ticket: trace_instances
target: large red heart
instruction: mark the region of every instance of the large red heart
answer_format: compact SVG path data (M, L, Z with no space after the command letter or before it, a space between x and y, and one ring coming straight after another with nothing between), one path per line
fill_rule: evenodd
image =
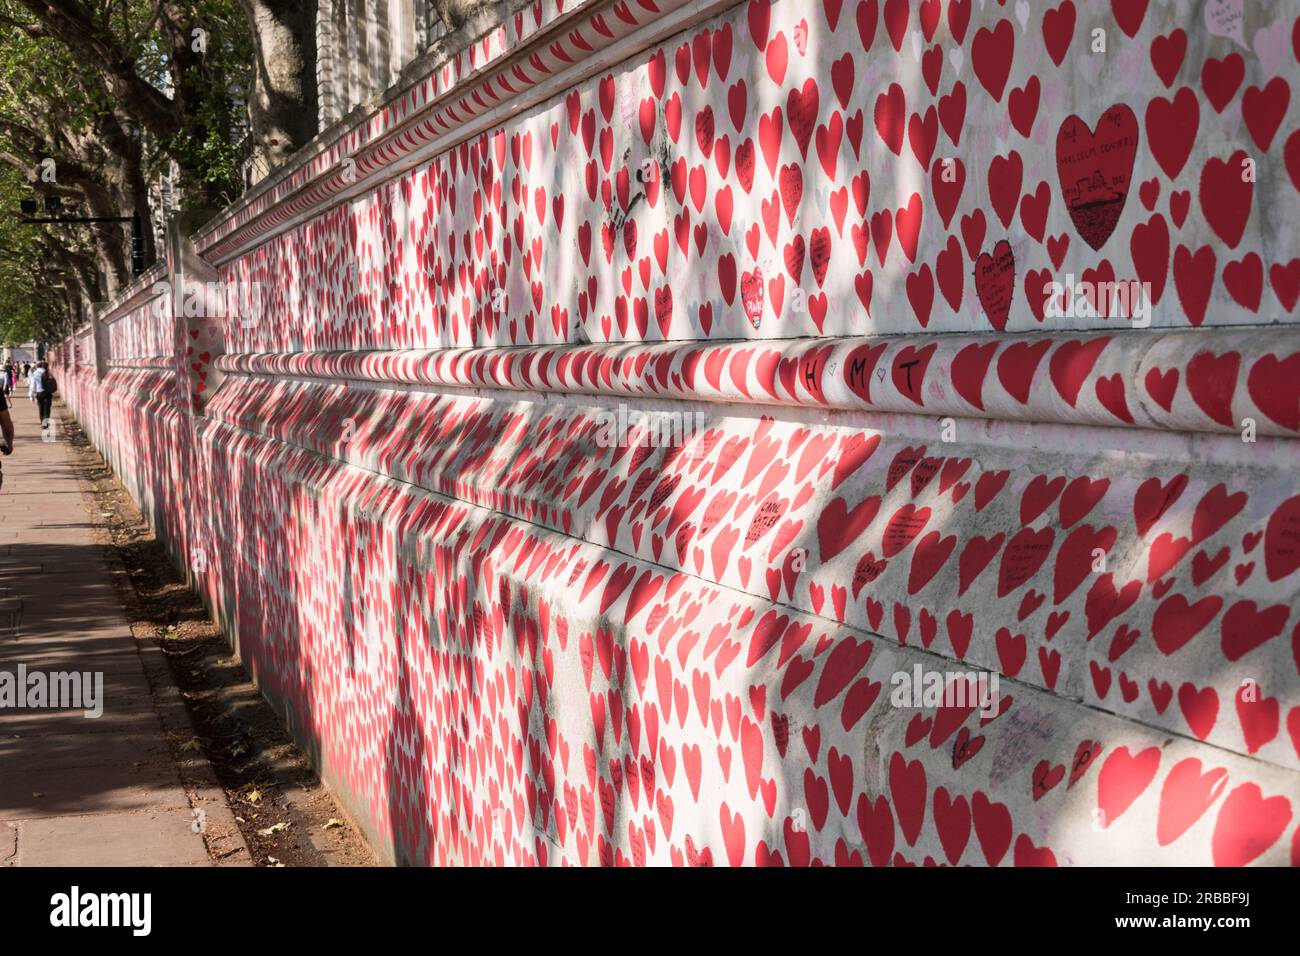
M1300 568L1300 496L1295 496L1282 503L1272 514L1265 529L1265 568L1270 581L1281 580Z
M1093 131L1078 115L1071 115L1062 123L1057 135L1057 168L1062 193L1072 221L1080 235L1094 250L1099 250L1113 232L1122 212L1130 187L1131 176L1139 138L1138 122L1132 110L1126 104L1114 104L1102 114Z
M981 254L975 264L975 280L977 295L992 325L999 331L1005 330L1015 288L1015 258L1008 241L1004 239L995 244L992 254L986 252Z
M1186 758L1172 768L1162 788L1157 825L1157 841L1162 847L1172 843L1197 821L1221 794L1227 782L1227 771L1222 768L1214 768L1202 773L1200 759Z
M1241 866L1249 863L1272 846L1282 834L1292 818L1291 802L1284 796L1264 797L1258 785L1247 782L1231 792L1220 809L1212 841L1212 853L1215 866Z
M1204 164L1199 186L1199 197L1206 220L1217 236L1234 250L1242 239L1252 206L1254 177L1245 175L1250 168L1250 158L1244 150L1238 150L1225 161L1213 156Z

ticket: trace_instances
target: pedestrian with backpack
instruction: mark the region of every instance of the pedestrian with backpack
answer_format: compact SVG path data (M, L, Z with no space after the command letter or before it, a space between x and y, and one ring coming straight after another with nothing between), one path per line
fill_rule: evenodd
M29 388L38 405L39 416L42 423L42 429L48 429L50 425L51 406L58 387L57 382L49 368L46 360L40 360L32 376Z

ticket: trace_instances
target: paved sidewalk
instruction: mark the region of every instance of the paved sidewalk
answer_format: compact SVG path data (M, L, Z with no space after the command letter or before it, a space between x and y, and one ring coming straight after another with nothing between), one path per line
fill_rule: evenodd
M102 552L92 535L93 526L62 433L55 431L56 442L43 442L35 405L15 392L12 412L17 432L14 454L1 460L4 482L0 494L0 672L16 673L21 663L29 672L102 672L103 715L89 720L81 710L21 709L0 705L0 866L83 865L210 865L203 837L194 825L196 816L169 750L146 673L143 647L132 637Z

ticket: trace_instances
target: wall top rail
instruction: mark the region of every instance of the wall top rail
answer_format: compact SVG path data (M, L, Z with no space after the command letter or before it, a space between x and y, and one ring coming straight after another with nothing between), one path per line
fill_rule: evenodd
M167 280L168 275L165 261L159 260L129 285L122 289L116 297L103 304L99 313L103 321L111 323L131 311L141 303L154 297L153 288L158 282Z
M112 369L153 369L174 370L175 360L170 356L138 356L136 357L126 357L107 361L107 366Z
M216 368L232 373L319 378L358 382L588 394L609 396L883 411L910 414L1227 433L1252 429L1260 435L1300 437L1300 351L1287 331L1273 327L1160 332L1056 333L1032 336L997 334L788 340L760 342L637 344L461 349L227 354L216 359Z
M735 4L738 0L589 0L565 11L557 0L544 0L526 16L521 12L434 72L361 119L326 148L307 152L301 165L283 172L273 183L237 204L194 236L197 249L218 264L336 202L361 194L383 181L492 127L514 113L551 97L597 71L624 61L638 49Z

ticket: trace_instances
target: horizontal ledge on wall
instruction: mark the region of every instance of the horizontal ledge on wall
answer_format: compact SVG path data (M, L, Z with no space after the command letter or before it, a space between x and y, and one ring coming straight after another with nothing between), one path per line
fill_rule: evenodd
M106 324L111 324L130 313L141 303L155 298L157 294L154 287L160 282L168 281L167 265L165 261L159 260L124 289L113 299L100 307L99 314Z
M109 369L144 369L174 371L176 362L172 356L145 356L143 357L130 357L117 360L111 360L106 363Z
M919 415L1296 437L1300 432L1300 352L1290 334L1278 327L1101 333L995 334L646 344L636 343L499 348L226 354L215 361L216 368L232 373L463 388L479 388L851 410L868 410Z

